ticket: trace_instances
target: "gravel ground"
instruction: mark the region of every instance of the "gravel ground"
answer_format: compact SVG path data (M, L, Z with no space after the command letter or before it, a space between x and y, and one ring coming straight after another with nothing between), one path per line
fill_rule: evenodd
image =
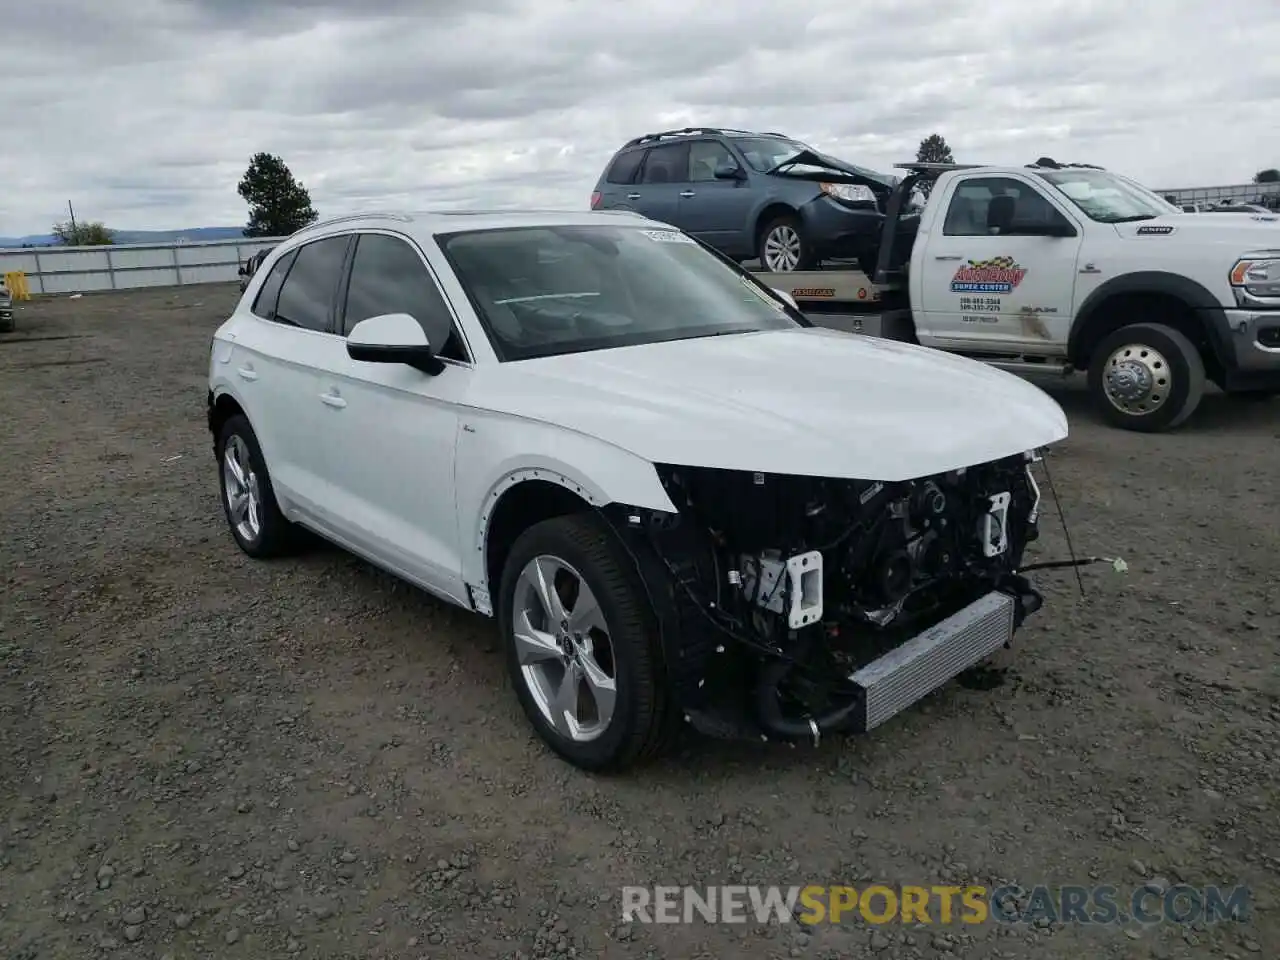
M242 557L224 527L203 407L208 338L235 301L235 287L204 286L19 304L18 333L0 338L2 591L0 613L0 953L9 958L80 957L771 957L1273 957L1280 953L1280 675L1280 597L1273 570L1280 551L1280 403L1244 404L1213 395L1183 432L1148 438L1099 426L1075 384L1050 387L1072 417L1072 436L1050 460L1077 550L1126 558L1128 574L1088 567L1083 599L1070 572L1043 575L1049 605L1026 627L1012 680L990 692L949 686L872 736L795 749L689 740L670 761L629 778L595 779L562 765L533 739L507 683L491 623L447 608L334 549L268 565ZM1192 926L1042 926L654 925L620 923L620 886L668 883L872 883L1250 885L1253 910L1245 922ZM1052 498L1036 560L1066 554Z

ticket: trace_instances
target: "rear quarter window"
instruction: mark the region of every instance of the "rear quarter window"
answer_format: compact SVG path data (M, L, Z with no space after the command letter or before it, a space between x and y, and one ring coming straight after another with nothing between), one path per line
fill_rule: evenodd
M611 163L606 176L607 183L628 184L633 183L642 158L644 151L640 150L629 150L618 154Z

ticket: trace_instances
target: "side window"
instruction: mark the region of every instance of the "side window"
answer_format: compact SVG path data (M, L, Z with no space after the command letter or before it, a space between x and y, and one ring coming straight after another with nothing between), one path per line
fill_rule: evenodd
M737 167L738 163L724 145L716 141L695 141L690 144L689 161L689 179L694 182L715 181L714 172L718 166L725 165Z
M265 280L252 306L252 312L257 315L266 319L275 320L277 301L285 278L296 256L296 251L289 251L278 260Z
M689 161L689 143L685 142L655 146L648 151L645 157L640 182L648 184L665 183L681 183L688 182Z
M990 236L993 222L991 215L991 201L996 197L1007 196L1013 199L1013 211L1009 230L1003 235L1017 235L1020 228L1033 228L1067 223L1066 219L1039 191L1027 184L1012 179L993 177L976 177L961 182L952 197L944 220L943 233L949 236Z
M289 272L280 291L274 319L279 322L321 332L328 330L338 281L344 262L350 235L340 235L308 243L299 248L292 268Z
M359 322L373 316L395 313L407 313L417 320L439 356L464 362L469 359L454 324L452 315L432 275L418 252L404 240L387 234L359 234L345 302L343 329L344 337Z
M633 149L619 153L612 163L606 175L607 182L617 184L628 184L633 183L645 151Z

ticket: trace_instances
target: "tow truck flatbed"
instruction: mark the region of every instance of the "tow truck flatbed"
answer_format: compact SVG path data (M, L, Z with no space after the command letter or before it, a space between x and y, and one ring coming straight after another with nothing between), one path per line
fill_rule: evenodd
M886 301L890 290L873 282L866 273L856 267L834 266L811 271L775 272L753 267L747 268L767 285L790 295L804 314L820 326L874 336L884 336L882 319L889 305Z

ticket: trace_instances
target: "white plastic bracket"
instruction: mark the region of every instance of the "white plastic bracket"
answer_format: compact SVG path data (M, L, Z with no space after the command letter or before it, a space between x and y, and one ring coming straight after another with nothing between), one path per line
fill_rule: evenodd
M990 497L990 505L988 513L983 517L983 548L985 557L994 557L1002 555L1008 549L1007 525L1008 511L1012 496L1008 491Z
M789 583L790 608L788 612L789 625L791 629L797 629L816 623L823 614L823 558L820 551L812 551L796 555L788 559L786 566Z

